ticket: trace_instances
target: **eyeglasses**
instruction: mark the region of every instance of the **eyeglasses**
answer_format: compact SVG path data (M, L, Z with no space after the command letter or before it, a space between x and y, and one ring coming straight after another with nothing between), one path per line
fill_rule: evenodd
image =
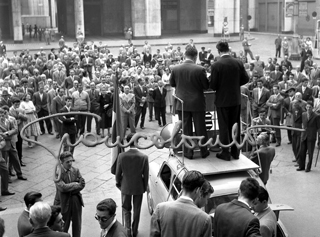
M105 217L101 217L96 214L95 217L95 219L102 222L106 222L111 218L115 215L110 216L109 218Z

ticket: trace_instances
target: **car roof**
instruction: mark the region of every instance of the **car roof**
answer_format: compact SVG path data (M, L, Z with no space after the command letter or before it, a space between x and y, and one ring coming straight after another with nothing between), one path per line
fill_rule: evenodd
M180 156L176 156L177 159L171 159L167 162L173 163L175 162L174 166L177 165L181 166L181 165L185 166L189 170L196 170L200 172L205 175L209 175L225 173L230 173L255 169L260 167L242 154L240 154L239 159L233 159L230 161L226 161L219 159L215 158L214 153L211 153L207 158L203 159L202 158L198 159L190 159L184 158L184 165Z
M214 189L214 194L213 192L212 196L219 196L231 194L235 194L238 192L241 182L245 179L252 176L246 171L240 171L238 172L229 173L225 173L210 175L205 176L205 177L210 183Z

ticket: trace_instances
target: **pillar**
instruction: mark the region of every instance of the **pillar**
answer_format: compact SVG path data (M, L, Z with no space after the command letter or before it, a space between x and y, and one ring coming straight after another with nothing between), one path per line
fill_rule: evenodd
M83 0L74 0L74 5L75 23L75 34L76 36L79 29L80 27L80 30L83 34L85 36L84 16L84 11Z
M217 37L221 36L223 27L223 22L224 24L225 19L227 19L228 25L228 30L230 35L235 35L239 34L240 16L240 0L226 0L222 1L215 1L214 4L215 13L214 16L214 36Z
M209 19L208 14L208 10L207 12L208 6L208 1L206 0L199 0L200 8L200 14L199 27L200 33L207 33L208 31L208 27L207 29Z
M294 32L293 23L294 23L294 19L293 15L288 17L286 16L288 12L294 9L294 1L292 0L285 0L284 7L285 10L283 15L284 19L284 23L283 30L285 32ZM293 3L291 4L293 5L289 4L291 9L288 9L288 3Z
M51 13L50 11L51 19L51 23L50 27L55 28L57 27L56 16L57 9L56 0L49 0L49 3L51 7Z
M161 35L161 0L136 0L131 2L132 18L133 37L137 38L159 38Z
M256 0L249 0L248 3L248 15L250 15L252 17L250 21L248 21L248 22L250 29L257 28L256 10Z
M13 29L13 33L14 43L23 43L22 25L21 14L21 0L13 0L11 1L12 5L12 11Z

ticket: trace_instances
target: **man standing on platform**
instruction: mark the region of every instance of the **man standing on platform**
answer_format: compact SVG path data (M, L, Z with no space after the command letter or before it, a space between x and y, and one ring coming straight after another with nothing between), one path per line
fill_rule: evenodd
M217 93L215 103L217 111L220 132L220 141L225 145L232 143L232 128L235 123L237 123L237 134L236 136L237 142L240 142L240 118L241 96L240 87L249 81L249 77L245 70L243 65L239 60L235 59L229 55L229 46L227 42L219 42L216 47L220 55L221 59L211 66L211 77L210 88ZM221 153L217 153L216 157L230 162L231 156L235 159L239 159L239 151L236 145L232 145L230 153L229 148L223 148Z
M203 136L206 138L201 142L204 143L207 141L207 133L205 123L205 117L206 105L205 101L204 90L207 90L209 86L209 82L204 68L195 64L196 62L198 53L195 47L186 47L185 58L187 59L181 64L173 67L170 79L171 86L176 88L176 96L184 101L184 110L182 111L182 106L181 102L177 100L176 104L176 108L180 120L182 120L182 113L184 117L183 126L185 135L192 136L193 132L192 120L193 120L196 136ZM200 148L202 158L206 158L210 154L206 146ZM193 159L193 150L186 148L184 156L190 159ZM240 86L239 88L239 97L240 95Z
M124 217L125 225L127 232L128 237L137 237L138 231L143 193L147 190L149 174L149 169L148 156L140 152L132 143L129 151L120 154L117 161L116 176L116 186L121 190L122 202L122 208ZM127 136L127 142L129 142L133 136L132 133ZM133 205L133 222L131 222L131 215L132 203Z

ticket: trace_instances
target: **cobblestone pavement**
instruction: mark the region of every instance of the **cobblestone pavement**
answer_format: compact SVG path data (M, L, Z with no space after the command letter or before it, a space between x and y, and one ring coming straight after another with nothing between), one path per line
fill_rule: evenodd
M280 215L291 236L295 237L306 236L319 236L320 228L316 221L320 215L320 206L317 201L320 193L318 186L320 182L319 168L313 165L311 173L296 172L292 158L292 152L291 145L287 145L286 131L282 131L282 146L276 148L276 157L272 164L272 173L267 186L274 203L285 203L295 208L294 212L284 213ZM79 168L86 181L86 186L82 192L84 200L82 236L99 236L100 231L99 226L94 217L96 204L101 200L108 197L114 198L118 205L117 212L117 218L121 223L121 209L120 192L115 187L114 177L110 172L110 149L103 145L91 148L80 145L75 150L76 161L74 166ZM21 168L28 181L20 181L13 177L13 183L9 186L11 191L15 192L15 196L5 197L0 197L1 205L9 208L5 211L0 213L0 216L6 221L6 235L12 237L17 236L17 220L24 207L23 197L26 192L36 190L42 193L45 201L52 203L55 195L55 187L52 180L55 161L51 155L41 147L28 148L25 142L23 152L25 162L28 166ZM252 43L252 50L254 54L260 54L263 61L274 54L274 35L257 34L252 34L255 39ZM146 196L144 196L139 232L139 237L149 236L149 230L150 216L147 209ZM142 151L149 155L150 162L155 161L160 163L168 157L168 149L157 150L155 147ZM51 148L57 150L59 141L52 136L46 134L39 137L40 141ZM155 121L151 122L146 121L145 130L136 130L148 136L161 130ZM176 39L177 42L188 42L189 38L194 38L196 43L204 36L197 38L192 35L186 35ZM236 52L242 48L240 41L229 43ZM202 44L207 47L211 47L216 55L213 43L199 44L199 48ZM168 42L168 38L159 40L163 45ZM153 40L148 40L151 45L155 45ZM25 48L23 44L16 47ZM293 66L299 63L294 61ZM170 39L171 44L174 41Z

